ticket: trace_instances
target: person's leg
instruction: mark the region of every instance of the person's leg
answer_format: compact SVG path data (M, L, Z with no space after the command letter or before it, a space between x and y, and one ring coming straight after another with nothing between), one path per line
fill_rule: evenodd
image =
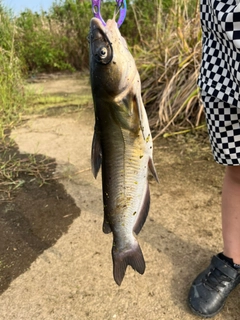
M234 263L240 264L240 166L228 166L226 169L225 178L224 178L222 194L222 223L223 245L223 251L224 255L228 257L233 259Z
M188 302L191 309L195 314L206 318L215 316L222 308L231 291L240 283L240 269L234 264L240 264L240 148L239 144L240 136L240 109L237 108L204 93L202 96L203 99L211 146L215 161L226 166L226 171L222 191L222 224L223 246L223 252L213 256L210 264L204 271L199 274L193 282L189 291Z
M191 309L194 313L203 317L213 317L221 310L229 294L240 282L240 269L234 264L240 264L240 166L228 166L226 169L223 185L222 198L222 223L223 245L223 254L221 253L213 257L210 266L201 273L198 276L193 282L189 292L188 302Z

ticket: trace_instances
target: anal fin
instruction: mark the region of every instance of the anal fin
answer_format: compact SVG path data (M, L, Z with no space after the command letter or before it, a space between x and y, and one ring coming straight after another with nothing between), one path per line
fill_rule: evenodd
M151 158L149 158L148 166L150 171L157 182L159 183L159 180L155 166L153 162L153 159Z
M146 189L145 194L144 194L140 209L140 210L137 216L135 224L133 228L133 231L137 234L140 232L145 222L148 215L149 210L150 206L150 195L149 186L147 182Z

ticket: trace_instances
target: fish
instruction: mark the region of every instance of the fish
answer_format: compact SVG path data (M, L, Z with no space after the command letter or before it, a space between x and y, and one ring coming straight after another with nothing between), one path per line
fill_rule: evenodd
M160 182L153 162L153 144L148 119L141 95L141 85L140 76L133 57L128 48L126 41L121 34L114 18L107 21L105 27L98 18L92 18L90 23L89 44L90 80L94 105L95 122L91 154L91 165L93 174L96 179L100 168L102 173L102 188L104 215L103 233L113 233L112 255L114 280L120 286L124 278L127 267L130 266L140 274L145 272L145 262L142 251L136 237L141 230L146 220L150 205L150 195L148 179L149 170L157 182Z

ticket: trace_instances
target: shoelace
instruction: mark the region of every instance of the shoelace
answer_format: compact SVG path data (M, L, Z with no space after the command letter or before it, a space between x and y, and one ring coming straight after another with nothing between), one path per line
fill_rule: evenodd
M203 281L203 283L211 289L216 291L220 291L219 290L218 288L220 287L224 288L226 286L221 282L230 282L231 280L232 279L228 277L222 273L222 272L215 268L214 268L209 271L209 272L205 277L205 278Z

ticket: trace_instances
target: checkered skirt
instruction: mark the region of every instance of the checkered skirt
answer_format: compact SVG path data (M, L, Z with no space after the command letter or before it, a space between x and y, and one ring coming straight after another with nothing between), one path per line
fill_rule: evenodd
M211 96L204 92L202 92L202 98L205 109L205 113L209 135L212 151L215 161L221 164L226 165L240 165L240 109L223 101L216 97Z
M203 48L202 53L202 59L199 77L198 84L202 92L202 97L204 104L209 133L214 159L219 163L227 165L240 165L240 58L240 0L200 0L200 6Z

